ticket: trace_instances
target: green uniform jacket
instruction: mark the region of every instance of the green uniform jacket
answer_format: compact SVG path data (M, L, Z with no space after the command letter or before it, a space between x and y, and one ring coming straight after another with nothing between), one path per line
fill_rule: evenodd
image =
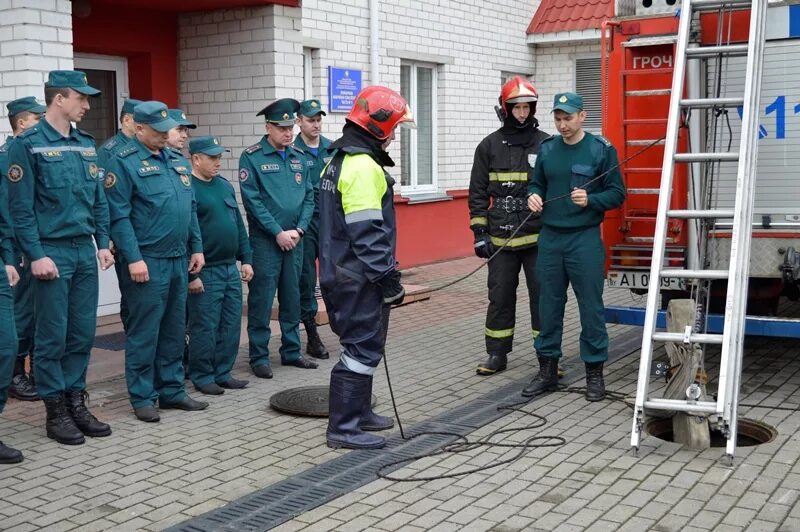
M0 257L5 265L15 265L13 249L13 228L8 207L8 183L6 173L8 166L8 148L14 137L9 137L6 141L0 148Z
M127 147L117 152L105 170L105 187L111 214L111 232L113 240L128 263L139 262L143 257L164 258L182 257L188 253L202 253L203 247L196 212L196 202L191 185L190 170L181 159L166 150L154 154L135 138Z
M332 154L329 150L331 141L322 135L320 138L317 155L314 155L303 140L300 134L295 139L294 146L304 152L310 180L314 190L314 201L315 205L314 214L314 219L318 219L319 215L319 197L321 176L326 164L331 160Z
M625 198L625 190L619 169L616 150L610 142L602 137L586 132L584 138L575 145L567 145L559 134L541 142L529 188L529 194L537 193L546 203L542 212L542 224L560 231L575 231L598 225L603 221L605 212L620 206ZM569 196L574 188L586 189L589 204L584 208L573 203Z
M20 134L10 146L8 172L10 209L17 241L23 253L33 262L46 256L40 243L42 239L60 239L93 236L99 249L107 249L109 244L109 211L100 176L95 143L92 136L72 126L68 136L64 137L43 118L38 125Z
M98 164L101 170L101 174L104 175L104 170L108 163L115 153L129 144L132 139L128 137L119 130L114 136L109 139L98 148Z
M298 228L306 232L314 211L314 192L302 150L291 146L287 147L285 161L264 136L259 143L248 148L241 154L239 164L240 189L251 233L255 232L274 237L283 231Z

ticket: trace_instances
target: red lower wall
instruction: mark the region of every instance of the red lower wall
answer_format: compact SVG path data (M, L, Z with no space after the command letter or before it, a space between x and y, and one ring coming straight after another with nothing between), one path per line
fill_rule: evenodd
M467 203L468 190L454 190L446 192L454 199L447 201L410 204L407 199L395 199L398 228L397 257L401 268L473 255L473 236L469 226L469 211Z
M88 53L127 57L128 63L130 96L142 100L160 100L172 108L178 105L178 62L177 15L173 13L121 6L111 7L98 3L93 3L89 15L83 17L73 16L73 45L75 53Z

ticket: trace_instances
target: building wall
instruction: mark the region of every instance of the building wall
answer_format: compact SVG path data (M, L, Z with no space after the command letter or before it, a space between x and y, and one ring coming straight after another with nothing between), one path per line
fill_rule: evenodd
M43 100L44 94L43 85L50 70L71 69L73 65L71 2L67 0L0 0L0 138L10 133L5 104L14 99L31 95Z

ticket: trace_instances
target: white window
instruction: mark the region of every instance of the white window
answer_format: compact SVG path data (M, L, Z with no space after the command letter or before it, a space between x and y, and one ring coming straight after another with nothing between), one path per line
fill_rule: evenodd
M579 57L575 59L575 92L583 97L584 106L587 116L583 126L585 129L593 133L602 133L602 125L601 78L601 59L598 57Z
M303 48L303 71L304 91L304 95L303 99L307 100L313 98L313 55L314 49L310 48Z
M408 101L415 118L416 129L400 128L401 154L401 184L404 192L431 192L436 191L436 67L433 65L417 63L402 63L401 68L401 93Z

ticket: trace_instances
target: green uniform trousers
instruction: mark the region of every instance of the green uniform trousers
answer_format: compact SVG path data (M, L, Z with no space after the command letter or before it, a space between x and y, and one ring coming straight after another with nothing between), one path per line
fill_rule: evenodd
M59 277L52 280L33 279L33 291L35 314L34 357L34 372L38 394L44 399L56 398L66 391L80 391L86 388L86 375L96 330L96 315L98 299L98 271L95 248L91 236L42 241L44 252L57 266Z
M302 255L302 271L300 279L300 289L301 321L313 320L318 312L318 305L315 290L317 283L317 270L316 263L319 251L318 222L312 222L303 236L302 239L303 250Z
M204 267L199 276L203 284L204 293L188 295L189 332L190 336L188 369L190 377L195 386L203 386L213 382L220 383L228 381L231 377L231 371L237 356L240 342L242 307L242 281L236 264L223 264Z
M601 240L599 225L572 232L557 232L545 226L540 233L538 258L536 272L540 290L540 306L541 334L533 341L538 356L558 358L562 355L561 347L564 314L567 297L567 288L571 284L578 303L581 324L580 345L580 355L584 362L593 363L606 361L608 357L608 336L606 330L603 299L605 251Z
M21 256L21 254L17 254L15 258L15 266L20 277L18 284L13 288L14 296L14 311L18 343L17 354L22 357L26 356L33 351L34 329L34 306L31 269L29 261ZM24 266L19 265L24 261Z
M124 330L127 331L127 320L129 313L127 301L124 288L124 271L127 271L128 266L120 253L115 253L114 256L115 261L114 266L120 292L120 305L119 316Z
M14 297L13 292L4 276L0 281L0 413L2 413L7 400L7 393L12 379L17 348L17 338L14 319ZM4 268L1 273L5 274Z
M250 364L252 368L269 364L269 351L268 346L271 334L270 321L274 297L277 289L279 308L279 320L281 332L281 346L279 350L282 362L292 362L300 357L299 323L300 319L300 281L302 250L302 242L292 251L282 252L273 238L251 233L250 238L253 254L254 279L249 283L248 306L248 331Z
M180 401L186 396L182 356L184 348L186 304L188 277L188 260L186 256L171 258L143 257L148 269L149 281L142 283L133 282L128 271L124 271L125 288L129 311L127 322L127 334L125 364L126 380L131 403L134 408L154 405L157 399L172 403Z

